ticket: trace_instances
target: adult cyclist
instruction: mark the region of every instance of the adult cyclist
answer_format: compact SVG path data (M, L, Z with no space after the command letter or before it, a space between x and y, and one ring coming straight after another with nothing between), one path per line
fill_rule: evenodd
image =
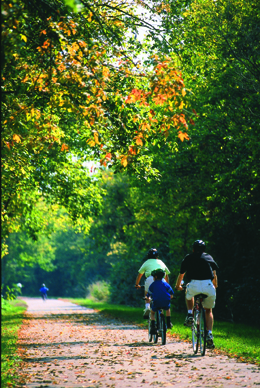
M192 314L194 302L194 295L202 293L207 295L203 303L205 310L207 331L207 348L214 348L213 336L212 332L213 328L213 314L212 310L215 306L217 282L217 276L216 271L218 268L217 264L209 254L205 252L205 242L201 240L196 240L193 245L193 253L186 255L181 264L180 272L176 282L175 288L178 290L182 290L181 283L185 274L190 281L187 285L186 290L186 302L188 313L184 323L185 326L192 326L193 322L193 316Z
M136 279L135 287L138 288L140 287L139 283L144 273L146 277L145 284L145 297L147 293L149 288L149 287L154 280L153 276L151 275L152 271L158 269L162 269L165 273L165 279L167 283L169 283L169 279L168 274L170 274L170 272L166 265L159 259L158 258L158 253L157 249L153 248L151 248L148 252L147 259L140 268ZM145 307L143 318L147 319L149 318L150 308L150 303L146 302Z

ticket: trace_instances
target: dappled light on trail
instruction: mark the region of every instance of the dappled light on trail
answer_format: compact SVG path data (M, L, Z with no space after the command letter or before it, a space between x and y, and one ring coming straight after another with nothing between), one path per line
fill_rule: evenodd
M16 386L37 388L58 387L62 388L75 387L121 387L146 387L151 386L167 387L171 386L178 387L189 386L226 387L234 386L254 387L258 384L260 375L258 366L240 363L209 350L205 357L194 356L190 344L179 340L168 334L167 342L165 346L148 342L147 330L140 326L130 324L114 318L110 318L92 309L83 308L68 302L57 300L49 300L45 303L35 298L26 298L26 302L29 307L19 334L19 352L23 361L20 371L20 380Z

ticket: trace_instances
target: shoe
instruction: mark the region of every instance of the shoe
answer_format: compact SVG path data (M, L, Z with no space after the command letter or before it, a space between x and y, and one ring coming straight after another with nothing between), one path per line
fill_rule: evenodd
M150 309L151 308L148 308L144 309L143 319L149 319Z
M188 313L188 314L184 322L184 326L190 327L192 326L194 321L193 316L193 315Z
M153 335L157 333L156 326L155 325L155 321L151 321L150 332L151 335Z
M206 339L207 348L210 349L214 349L215 347L213 340L213 336L211 332L210 335L208 332Z
M173 326L173 325L169 320L167 323L167 330L172 328Z

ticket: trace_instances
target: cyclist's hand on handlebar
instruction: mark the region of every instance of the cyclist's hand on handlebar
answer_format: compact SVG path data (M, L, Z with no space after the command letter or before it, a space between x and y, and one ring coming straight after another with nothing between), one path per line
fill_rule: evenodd
M183 287L181 285L178 287L175 286L175 289L178 291L182 291L183 289Z
M142 287L138 284L139 285L135 284L135 288L140 288Z

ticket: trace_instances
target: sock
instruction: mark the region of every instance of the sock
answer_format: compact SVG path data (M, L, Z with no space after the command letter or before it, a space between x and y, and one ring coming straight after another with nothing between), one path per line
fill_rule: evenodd
M150 303L146 303L145 306L146 309L149 309L150 307Z
M192 310L188 310L188 314L192 314Z
M212 331L210 330L208 330L208 334L212 334Z

